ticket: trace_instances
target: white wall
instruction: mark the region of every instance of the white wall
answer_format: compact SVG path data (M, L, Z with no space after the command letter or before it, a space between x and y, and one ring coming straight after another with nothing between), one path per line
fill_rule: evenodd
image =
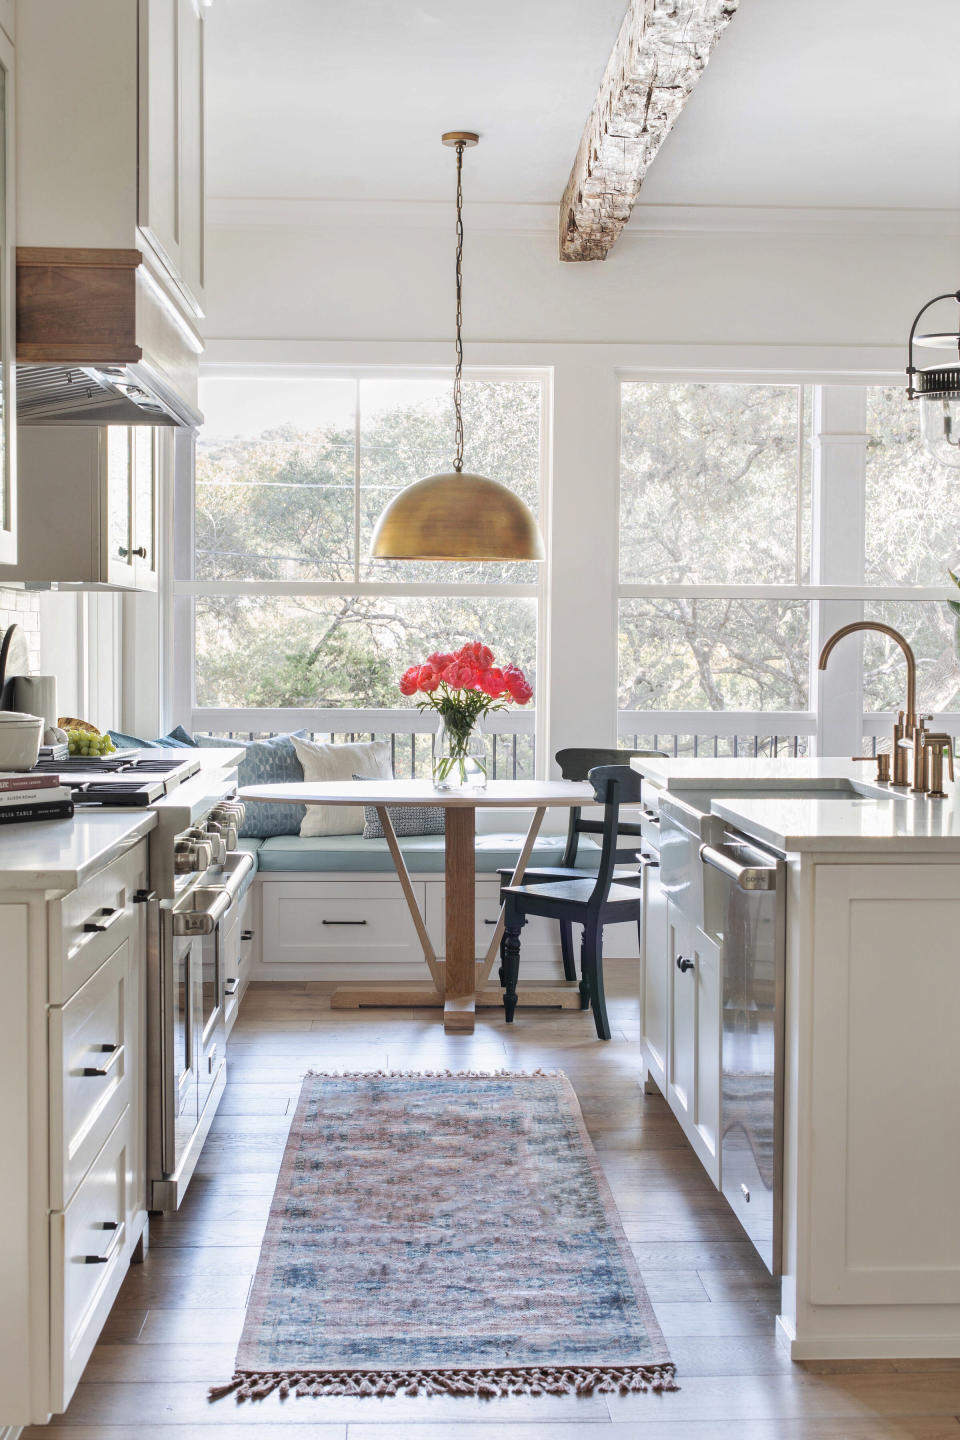
M799 345L903 345L914 312L931 294L956 288L960 254L960 216L903 212L745 211L662 207L638 213L645 228L627 231L604 263L565 264L558 261L556 234L549 216L505 218L515 229L496 230L495 207L477 208L477 228L465 217L465 334L468 341L585 342ZM210 202L207 337L427 341L451 336L454 239L450 218L431 205L418 223L418 207L324 206L293 202Z
M945 213L663 209L645 213L603 264L559 263L553 219L529 207L478 207L466 216L464 324L467 366L541 367L552 374L549 604L538 703L546 755L563 744L616 742L617 378L623 372L650 377L889 381L903 377L905 339L914 313L931 294L956 288L960 271L960 216ZM209 246L207 359L224 363L449 366L452 360L453 232L443 207L333 206L307 202L212 201Z

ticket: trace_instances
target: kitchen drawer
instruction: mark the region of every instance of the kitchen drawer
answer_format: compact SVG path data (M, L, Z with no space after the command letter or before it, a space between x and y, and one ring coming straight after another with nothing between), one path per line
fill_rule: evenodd
M500 909L499 902L499 885L486 882L477 882L476 888L475 928L478 960L482 960L494 932ZM560 958L559 932L556 922L532 915L524 925L521 936L522 948L529 958L535 954L541 956L548 953L551 958ZM444 933L442 916L438 933L442 937ZM575 934L575 941L579 946L579 928Z
M262 882L263 930L269 938L261 957L263 963L311 963L343 960L355 964L422 961L422 951L403 895L397 882ZM424 885L414 883L413 888L419 906L424 906Z
M50 905L49 944L49 1003L64 1004L103 963L122 939L131 934L136 922L134 896L145 889L147 882L147 845L141 841L80 888Z
M129 1034L130 1014L129 968L132 942L126 938L65 1006L49 1009L50 1067L50 1208L64 1208L130 1099L130 1060L136 1039Z
M123 1280L130 1252L130 1238L127 1232L128 1189L131 1151L131 1109L125 1109L68 1206L50 1215L51 1313L51 1399L53 1411L65 1411Z

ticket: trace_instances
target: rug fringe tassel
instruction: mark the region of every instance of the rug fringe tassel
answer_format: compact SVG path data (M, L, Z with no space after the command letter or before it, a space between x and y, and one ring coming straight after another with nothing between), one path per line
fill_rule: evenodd
M235 1392L238 1402L262 1399L277 1391L283 1399L292 1394L302 1397L343 1396L452 1395L491 1398L518 1395L534 1395L662 1393L679 1390L673 1364L620 1367L558 1367L511 1370L485 1369L463 1370L425 1370L374 1372L353 1371L309 1372L237 1372L228 1384L211 1387L207 1397L212 1402Z
M365 1080L370 1079L411 1079L432 1078L489 1079L566 1078L563 1070L546 1070L538 1068L532 1071L515 1071L504 1069L483 1071L479 1070L461 1071L448 1069L428 1070L403 1070L381 1069L366 1071L307 1071L304 1078Z

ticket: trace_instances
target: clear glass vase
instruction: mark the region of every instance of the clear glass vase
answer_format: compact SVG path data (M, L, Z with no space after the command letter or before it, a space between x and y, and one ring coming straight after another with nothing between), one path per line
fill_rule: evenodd
M484 789L487 783L485 735L480 720L476 720L468 731L455 727L442 718L435 739L432 771L434 788L440 790Z

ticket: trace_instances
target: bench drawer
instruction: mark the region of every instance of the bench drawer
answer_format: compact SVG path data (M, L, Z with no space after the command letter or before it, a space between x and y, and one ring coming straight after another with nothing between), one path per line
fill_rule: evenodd
M62 1005L95 973L121 940L132 933L139 921L134 895L145 888L147 881L147 845L141 840L136 846L119 857L80 888L50 905L49 950L49 1003Z
M137 1043L127 1032L130 1021L130 941L125 939L64 1007L51 1007L49 1014L50 1058L50 1180L51 1208L64 1208L130 1100L131 1041Z
M262 886L263 930L268 939L261 956L263 963L311 963L341 960L359 964L422 960L422 950L398 882L326 883L264 882ZM414 883L413 889L422 911L425 902L424 885Z
M65 1410L124 1278L130 1251L130 1238L127 1232L128 1191L131 1163L131 1108L126 1108L68 1206L50 1214L51 1301L51 1396L54 1411Z

